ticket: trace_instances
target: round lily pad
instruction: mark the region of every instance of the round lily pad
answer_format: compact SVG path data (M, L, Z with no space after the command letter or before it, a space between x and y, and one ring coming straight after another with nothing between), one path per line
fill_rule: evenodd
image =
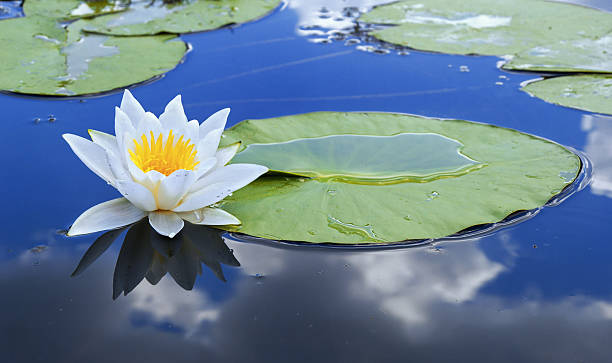
M556 77L530 83L523 87L522 90L534 96L542 99L548 102L560 105L598 113L612 114L612 75L576 75L568 76Z
M406 0L376 7L358 19L363 22L393 26L372 32L372 35L380 40L421 50L461 54L506 55L522 52L544 44L556 44L563 41L600 37L612 31L612 14L579 6L540 0L468 0L458 1L436 0Z
M510 129L466 121L433 119L399 114L320 112L268 119L244 121L226 131L222 142L226 145L241 141L243 149L232 162L255 162L269 166L273 172L236 192L222 203L222 208L235 215L242 221L242 225L224 228L254 236L280 240L343 244L386 243L444 237L475 225L498 222L515 211L535 209L542 206L576 178L580 169L580 158L558 144Z
M0 71L0 89L20 93L64 96L97 93L125 87L156 77L174 68L182 59L187 49L187 45L173 35L165 35L142 37L112 37L82 33L83 20L73 22L66 29L59 25L55 19L37 16L0 20Z
M162 33L186 33L217 29L222 26L247 22L264 16L280 4L280 0L204 0L186 1L132 0L129 9L124 12L108 16L98 17L89 21L85 28L86 31L112 35L150 35Z
M562 40L556 43L538 46L518 54L501 67L510 70L558 72L575 72L612 73L612 33L605 36L598 38L588 38L568 41Z

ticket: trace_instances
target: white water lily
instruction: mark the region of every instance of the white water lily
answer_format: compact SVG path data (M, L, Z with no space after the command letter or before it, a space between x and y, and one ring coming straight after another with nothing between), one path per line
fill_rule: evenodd
M216 225L241 224L235 216L213 206L236 190L240 189L268 171L266 167L253 164L228 164L239 148L239 143L218 150L220 140L229 112L228 108L218 111L201 124L196 120L188 121L183 108L180 95L171 100L159 118L144 109L129 91L125 90L120 108L116 108L115 121L115 136L94 130L89 130L92 141L73 134L62 135L73 151L87 167L119 191L123 197L99 204L89 209L79 216L68 232L69 236L85 234L119 227L133 223L147 216L152 227L160 234L171 237L175 236L184 226L184 220L195 224Z

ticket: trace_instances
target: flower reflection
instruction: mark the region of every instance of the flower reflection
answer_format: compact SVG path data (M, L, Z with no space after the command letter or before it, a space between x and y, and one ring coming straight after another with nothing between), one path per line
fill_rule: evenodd
M112 243L127 229L127 232L116 263L113 280L113 300L122 293L126 295L133 290L145 279L152 285L157 285L165 275L169 274L179 286L186 290L191 290L194 286L197 275L203 274L202 263L221 281L226 281L220 264L231 266L241 266L223 240L222 232L206 226L187 224L179 234L173 238L160 235L144 219L128 227L109 231L100 236L85 253L72 275L76 276L82 273L109 248Z

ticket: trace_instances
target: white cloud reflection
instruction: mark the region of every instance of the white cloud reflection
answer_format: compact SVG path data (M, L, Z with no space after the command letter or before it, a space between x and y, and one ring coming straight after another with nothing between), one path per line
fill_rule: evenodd
M486 283L495 279L506 268L499 263L489 260L480 249L475 246L476 242L464 242L460 248L451 248L448 252L424 254L415 253L407 254L399 254L393 250L378 253L358 254L348 258L350 262L360 273L361 278L352 281L352 292L363 297L374 296L380 301L381 310L394 315L407 323L427 323L429 319L428 312L433 302L463 303L471 300ZM473 248L467 248L470 243Z
M158 284L154 286L144 281L131 293L129 301L132 311L146 313L151 322L158 324L170 323L183 329L186 338L190 338L200 330L202 325L206 323L211 323L217 320L219 313L219 307L213 302L208 297L202 290L196 289L192 291L187 291L178 286L171 277L166 275Z
M357 16L356 10L364 12L373 6L391 2L390 0L293 0L289 2L288 7L296 12L299 15L298 26L318 26L327 29L334 29L338 30L353 27L354 23L352 19L343 15L343 10L351 8L352 13Z
M589 158L593 164L593 178L591 186L591 190L594 194L606 196L612 198L612 117L601 116L597 115L584 115L582 119L581 126L582 130L588 133L585 151Z

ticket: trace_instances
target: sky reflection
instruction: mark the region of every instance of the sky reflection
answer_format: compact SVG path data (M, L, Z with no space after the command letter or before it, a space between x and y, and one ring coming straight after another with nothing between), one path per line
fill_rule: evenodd
M339 42L318 45L295 33L298 26L318 18L321 5L338 12L345 6L367 6L371 2L349 1L320 2L292 1L287 8L257 22L230 29L182 36L195 47L182 65L156 82L132 89L137 98L157 115L178 92L183 94L187 116L200 120L222 107L231 106L230 126L244 119L270 117L321 110L392 111L482 121L539 135L586 152L594 163L594 181L590 190L577 193L558 207L546 208L533 218L477 240L441 243L418 248L371 251L333 250L243 242L226 236L223 242L241 266L222 265L224 283L204 266L191 291L183 290L168 273L154 286L144 280L129 294L112 301L114 271L122 246L121 236L80 276L69 278L84 253L101 234L72 238L58 234L87 207L119 195L86 169L60 138L66 132L85 135L88 128L113 132L113 107L120 103L121 93L85 99L51 99L0 94L5 139L0 147L5 203L1 221L5 232L0 239L0 288L4 293L0 305L0 357L6 362L247 362L375 361L604 362L612 353L608 339L612 334L612 273L609 216L612 208L609 140L612 136L611 119L549 104L519 91L519 83L536 75L506 72L496 68L496 57L465 57L412 52L408 55L362 53ZM468 66L470 72L460 72L460 65Z

